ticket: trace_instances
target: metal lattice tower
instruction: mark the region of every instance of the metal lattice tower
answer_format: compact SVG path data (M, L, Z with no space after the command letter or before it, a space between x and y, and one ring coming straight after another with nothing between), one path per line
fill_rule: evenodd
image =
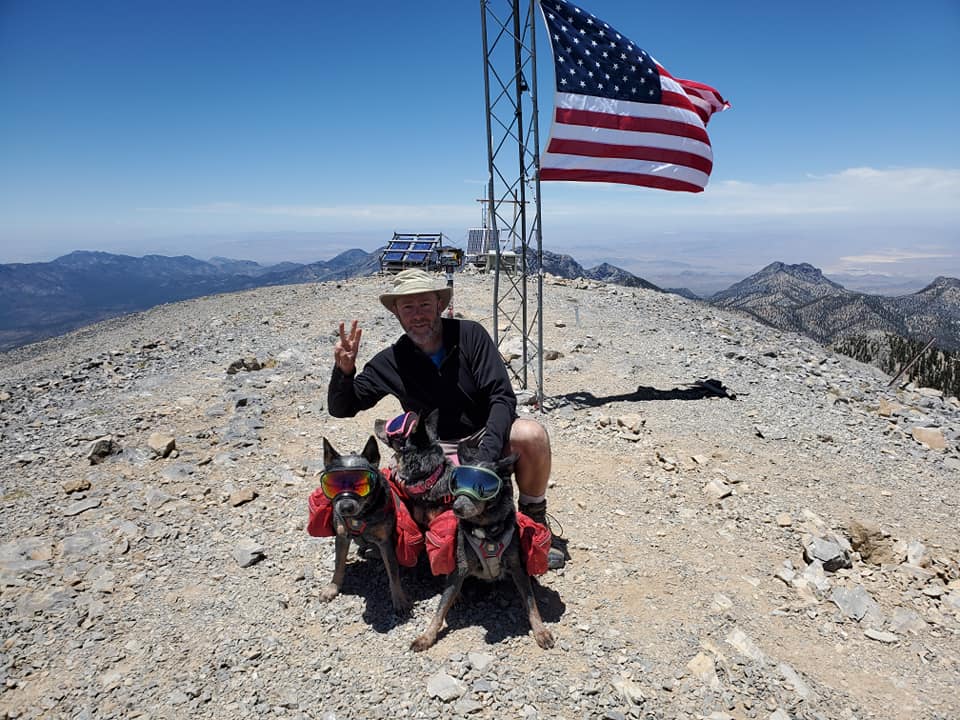
M514 347L518 338L522 349L519 368L511 362L510 371L521 388L533 390L540 408L543 401L542 251L537 93L535 2L531 0L480 0L484 55L484 79L489 177L487 193L487 222L492 231L496 256L492 271L494 278L494 339L499 347Z

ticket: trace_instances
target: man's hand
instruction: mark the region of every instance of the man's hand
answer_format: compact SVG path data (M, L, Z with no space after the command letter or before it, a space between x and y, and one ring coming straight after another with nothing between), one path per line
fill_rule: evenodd
M362 334L362 330L358 326L357 320L352 320L349 335L345 331L345 326L342 321L339 325L339 338L335 345L334 352L334 357L336 365L344 374L349 375L353 374L356 368L356 360Z

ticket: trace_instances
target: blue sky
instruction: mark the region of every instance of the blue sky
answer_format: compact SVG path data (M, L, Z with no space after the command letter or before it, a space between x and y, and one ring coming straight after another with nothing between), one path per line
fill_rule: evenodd
M0 262L44 261L75 249L239 257L263 262L324 260L351 246L373 251L395 231L444 232L457 245L480 220L479 198L487 180L479 2L355 3L144 0L72 2L0 0ZM960 275L960 146L955 133L960 112L960 5L954 0L930 0L909 6L884 0L869 3L639 2L632 0L583 0L583 6L643 47L675 75L713 84L734 106L709 123L715 164L709 187L699 196L625 186L547 183L542 186L544 249L571 254L587 266L605 259L649 277L672 271L750 273L773 261L810 262L830 273L867 272L903 276ZM539 17L541 139L546 139L553 94L552 63Z

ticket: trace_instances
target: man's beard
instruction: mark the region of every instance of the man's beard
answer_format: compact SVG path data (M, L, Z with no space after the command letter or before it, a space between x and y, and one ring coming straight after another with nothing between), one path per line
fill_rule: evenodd
M407 335L418 347L427 346L431 346L439 342L442 336L441 325L441 320L438 314L428 326L414 327L412 324L404 329Z

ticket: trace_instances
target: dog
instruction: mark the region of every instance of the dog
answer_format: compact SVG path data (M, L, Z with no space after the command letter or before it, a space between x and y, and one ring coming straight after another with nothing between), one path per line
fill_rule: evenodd
M513 580L525 609L537 644L545 650L554 647L554 637L542 620L522 553L511 479L512 472L517 456L512 455L493 463L478 463L474 465L461 465L452 472L450 489L454 496L452 510L457 520L456 539L456 568L448 576L436 611L426 630L412 642L411 649L420 652L434 645L447 614L459 595L464 582L469 576L495 582L509 575ZM461 462L470 463L476 449L462 441L457 451Z
M320 599L328 603L339 594L344 580L346 561L351 539L376 545L387 573L393 609L400 614L410 613L412 602L402 588L399 576L399 565L395 547L397 532L396 500L387 480L379 469L380 455L376 438L371 435L360 455L340 455L327 439L323 438L324 468L321 478L322 494L331 501L335 536L335 567L332 579L321 591Z
M377 438L396 453L396 480L406 505L418 526L425 530L437 515L450 508L453 501L449 488L450 477L454 464L445 454L439 442L437 433L438 411L434 409L423 418L412 412L407 412L390 421L376 420L374 428Z

